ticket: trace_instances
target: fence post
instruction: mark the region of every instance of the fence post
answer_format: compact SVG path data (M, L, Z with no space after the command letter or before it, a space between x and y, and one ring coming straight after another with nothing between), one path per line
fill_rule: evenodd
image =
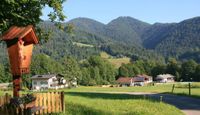
M144 96L144 101L146 99L146 95L142 95Z
M172 89L172 94L174 92L175 84L173 84Z
M189 83L189 95L191 95L191 83Z
M65 103L64 96L64 92L61 92L61 100L63 113L65 113Z
M164 101L163 100L163 96L160 96L160 102Z

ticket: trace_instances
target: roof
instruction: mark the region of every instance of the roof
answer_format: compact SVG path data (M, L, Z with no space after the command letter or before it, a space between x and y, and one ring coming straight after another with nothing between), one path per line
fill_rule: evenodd
M5 31L1 37L2 40L7 41L15 39L15 38L22 39L27 42L34 43L32 44L37 44L38 42L38 38L35 33L34 30L33 26L31 25L29 25L25 27L20 27L14 26L10 27L6 32Z
M117 79L117 83L131 83L131 80L133 80L132 76L131 78L129 77L121 77Z
M64 77L60 74L47 74L45 75L35 75L30 78L33 79L49 79L53 77L59 77L57 76L62 77Z

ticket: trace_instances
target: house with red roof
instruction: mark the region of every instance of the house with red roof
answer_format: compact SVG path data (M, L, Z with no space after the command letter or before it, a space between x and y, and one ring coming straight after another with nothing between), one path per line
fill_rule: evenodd
M121 86L134 86L134 78L132 77L119 77L116 82Z
M121 86L144 86L146 84L153 82L152 77L144 74L140 74L142 75L137 75L133 77L122 77L118 78L116 82Z

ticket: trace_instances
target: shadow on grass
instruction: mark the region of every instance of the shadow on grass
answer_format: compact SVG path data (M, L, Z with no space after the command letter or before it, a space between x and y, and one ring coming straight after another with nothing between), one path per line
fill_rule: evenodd
M176 95L180 96L184 96L193 98L200 99L200 95L193 95L195 94L190 95L187 93L173 93L169 92L168 94Z
M79 96L88 98L93 99L91 98L95 99L99 98L100 99L124 99L122 100L131 99L147 99L151 98L145 95L137 95L123 94L107 93L99 93L93 92L95 93L91 92L66 92L65 94L73 96ZM152 100L153 102L153 99L149 99Z

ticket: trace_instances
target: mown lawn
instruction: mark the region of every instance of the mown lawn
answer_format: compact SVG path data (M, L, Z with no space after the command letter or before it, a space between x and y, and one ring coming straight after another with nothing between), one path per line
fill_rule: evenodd
M100 93L80 92L67 92L65 97L66 103L66 114L71 115L183 115L183 113L179 110L173 106L160 102L148 99L144 99L143 97L124 94L114 94Z
M65 114L70 115L111 115L109 114L120 115L124 114L131 115L182 115L183 113L179 110L173 106L160 102L157 100L148 99L143 96L136 96L125 94L121 94L111 93L114 92L145 92L170 93L172 89L172 84L164 84L160 85L151 86L137 87L100 87L94 86L96 87L87 87L83 86L76 88L60 90L65 92L66 112ZM186 83L184 84L176 83L174 91L175 94L188 94L188 84ZM200 95L200 83L192 83L192 95L198 97L199 99ZM0 91L0 95L2 95L6 93L12 93L12 91Z
M169 84L157 84L153 86L147 86L139 87L141 86L135 87L100 87L94 86L88 87L82 86L78 88L74 88L66 90L66 91L81 92L145 92L162 93L171 93L173 84L175 84L175 88L173 94L177 94L188 95L189 90L188 87L188 83L173 83ZM192 96L200 98L200 83L191 83L191 92Z

